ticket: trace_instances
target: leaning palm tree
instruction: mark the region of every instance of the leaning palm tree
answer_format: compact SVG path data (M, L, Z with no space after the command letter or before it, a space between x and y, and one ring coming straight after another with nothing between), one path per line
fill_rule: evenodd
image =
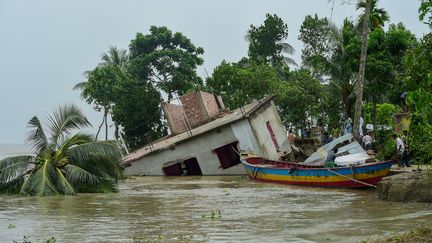
M48 196L60 194L72 195L78 192L111 192L116 191L118 181L121 176L119 164L121 156L117 145L111 142L95 142L90 135L81 132L73 133L75 130L90 126L90 124L81 111L74 105L60 107L52 116L48 116L48 123L44 127L36 115L27 123L31 129L26 142L31 145L34 156L17 156L0 160L0 192L7 193L19 193L23 195L40 196Z

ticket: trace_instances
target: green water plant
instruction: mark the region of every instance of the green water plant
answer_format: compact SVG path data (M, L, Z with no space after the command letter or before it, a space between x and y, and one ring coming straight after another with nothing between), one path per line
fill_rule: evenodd
M42 124L37 116L33 117L27 124L31 130L28 135L27 142L32 148L33 155L9 157L0 161L0 193L18 193L31 196L49 196L61 194L68 195L73 195L79 192L112 192L117 190L117 183L121 176L121 172L119 164L121 157L120 150L114 142L106 141L94 141L91 135L76 130L91 126L88 120L75 105L67 105L58 108L47 120L47 124Z
M211 210L209 214L209 215L204 214L200 216L202 217L200 218L214 220L219 219L223 218L222 217L221 211L219 210L217 210L217 213L215 210Z

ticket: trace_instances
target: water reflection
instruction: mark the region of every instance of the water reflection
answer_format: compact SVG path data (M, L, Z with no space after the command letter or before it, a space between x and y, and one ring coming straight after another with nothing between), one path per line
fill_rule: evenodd
M269 241L273 242L296 241L302 242L329 241L351 241L355 242L373 235L389 233L414 226L418 223L428 223L432 218L432 210L430 204L409 204L391 203L377 200L374 194L364 190L334 190L254 183L243 177L189 177L175 178L153 177L142 177L129 180L120 185L120 193L112 194L82 194L78 196L61 196L46 198L38 198L7 196L0 196L0 242L10 242L22 239L22 235L29 235L32 242L40 242L54 236L62 242L99 242L103 241L132 242L143 242L159 240L181 242L195 241L200 242L223 242L242 241L254 242ZM16 227L7 228L11 224Z

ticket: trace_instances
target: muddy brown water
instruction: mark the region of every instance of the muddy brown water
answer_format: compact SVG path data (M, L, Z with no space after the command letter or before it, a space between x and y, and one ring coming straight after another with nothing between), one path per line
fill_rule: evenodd
M413 228L420 224L425 225L432 221L432 204L412 204L392 203L378 200L373 192L366 190L348 190L309 188L274 184L255 183L245 177L237 176L222 177L212 176L208 177L140 177L121 182L119 194L81 194L77 196L59 196L44 198L9 196L0 196L0 242L22 241L24 235L29 236L32 242L41 242L53 236L60 242L150 242L155 241L168 242L358 242L371 236L387 235L406 229Z

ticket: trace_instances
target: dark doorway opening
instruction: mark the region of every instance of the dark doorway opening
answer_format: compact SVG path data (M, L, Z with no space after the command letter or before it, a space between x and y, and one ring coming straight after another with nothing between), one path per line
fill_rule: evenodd
M220 162L222 168L225 169L229 168L236 165L240 163L240 158L237 147L238 141L231 143L218 148L214 149L214 151L217 155Z
M162 168L163 171L166 176L181 176L183 174L183 170L181 164L182 163L175 163L175 164L168 166Z
M196 158L191 158L162 168L163 171L166 176L195 176L202 175L202 171L201 170L198 162Z
M198 162L196 158L190 158L190 159L183 161L184 165L185 165L186 171L184 170L185 175L202 175L202 171L201 170Z

